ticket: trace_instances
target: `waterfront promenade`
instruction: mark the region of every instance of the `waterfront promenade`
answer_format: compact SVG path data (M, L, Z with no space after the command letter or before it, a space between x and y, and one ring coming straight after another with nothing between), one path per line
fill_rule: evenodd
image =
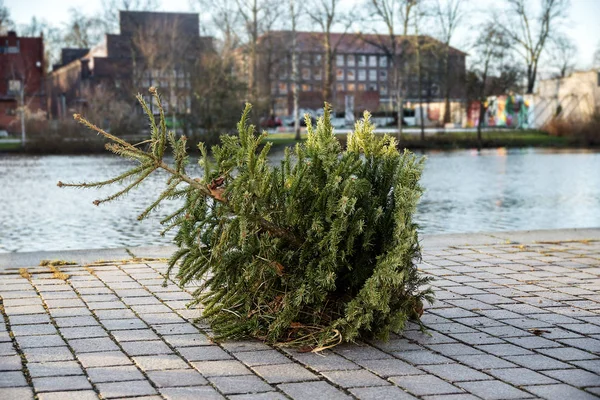
M402 335L393 335L388 342L372 341L341 346L316 354L269 346L253 340L211 343L209 326L193 322L200 310L186 308L193 287L183 289L172 283L163 287L166 265L163 259L174 249L166 247L47 253L22 253L0 254L0 399L76 400L129 398L144 399L395 399L458 400L483 399L600 399L600 229L566 230L430 236L423 239L422 271L435 277L436 304L426 307L422 320L429 333L423 333L412 323ZM41 259L60 259L79 263L66 266L39 266Z

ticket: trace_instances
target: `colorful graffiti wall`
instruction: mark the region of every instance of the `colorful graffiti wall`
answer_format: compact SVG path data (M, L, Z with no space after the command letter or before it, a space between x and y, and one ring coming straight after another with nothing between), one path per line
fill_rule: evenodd
M522 129L526 129L530 127L533 116L533 104L531 96L515 95L503 95L499 96L490 96L484 103L484 115L483 126L488 127L504 127ZM467 112L468 120L468 126L474 127L478 126L479 120L479 112L480 102L474 101L470 106Z

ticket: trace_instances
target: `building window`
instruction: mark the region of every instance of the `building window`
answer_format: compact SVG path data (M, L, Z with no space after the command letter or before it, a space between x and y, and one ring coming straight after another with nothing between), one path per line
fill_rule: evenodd
M358 62L357 61L358 67L366 67L367 65L367 57L364 55L359 55L357 56Z
M308 92L312 91L312 85L306 84L302 84L301 87L302 92Z
M380 56L379 59L379 66L383 68L386 68L388 64L387 56Z
M302 79L305 80L309 80L310 78L310 69L308 68L302 68L301 75Z
M352 67L356 66L355 65L355 56L353 55L348 55L347 58L347 66Z
M388 93L388 88L387 84L380 84L380 95L387 95Z
M313 59L314 61L314 65L316 66L320 66L322 63L322 55L320 54L315 54Z
M336 71L336 77L338 81L340 81L344 80L344 69L340 68L339 67Z
M336 58L336 65L339 66L344 66L344 55L337 55Z
M354 83L350 83L347 85L347 89L350 93L351 92L355 91L355 85Z
M342 83L337 83L336 85L336 89L338 92L342 92L345 91L345 85Z
M288 92L288 88L287 83L283 82L281 83L279 83L279 93L282 94L287 94Z
M9 93L17 93L21 91L21 81L19 80L9 80L8 85L8 89Z
M365 91L366 89L366 85L364 83L360 83L357 85L358 91Z
M377 84L371 83L369 84L368 85L368 89L366 90L371 91L377 91Z
M302 54L301 57L301 64L304 65L310 65L310 54Z
M358 80L361 81L365 81L366 79L366 70L362 69L359 69L358 72Z
M369 74L369 81L377 81L377 70L371 69L368 74Z
M372 67L377 67L377 56L375 55L370 55L369 58L369 66Z
M387 70L380 70L379 73L380 80L384 81L388 79L388 74Z
M347 70L346 71L346 80L350 81L354 81L356 77L355 76L355 71L353 69L349 69Z
M314 68L313 75L314 79L319 81L322 80L322 70L319 68L315 69Z

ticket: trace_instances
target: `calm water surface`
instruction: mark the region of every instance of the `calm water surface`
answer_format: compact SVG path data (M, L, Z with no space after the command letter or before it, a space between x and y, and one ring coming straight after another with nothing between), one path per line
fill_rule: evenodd
M600 226L600 153L580 151L560 152L527 149L511 150L498 149L479 153L471 151L435 152L427 153L427 161L422 183L426 190L416 217L424 234ZM161 237L159 219L175 207L174 203L166 203L153 218L138 223L136 217L163 188L165 175L157 175L122 200L97 207L91 201L111 193L110 189L61 189L56 186L57 181L72 182L90 181L110 178L130 165L125 161L111 156L40 156L0 155L0 252L12 252L133 246L170 243L170 237ZM281 153L273 153L273 159L281 158Z

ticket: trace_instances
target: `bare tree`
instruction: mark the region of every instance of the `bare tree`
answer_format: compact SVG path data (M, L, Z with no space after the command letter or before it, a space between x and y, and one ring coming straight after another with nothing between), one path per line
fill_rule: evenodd
M3 35L14 27L14 24L10 17L10 12L8 8L4 5L4 0L0 0L0 35Z
M558 35L551 39L549 50L551 61L551 65L555 68L556 72L553 76L563 78L573 71L577 53L577 47L574 42L564 35Z
M593 62L592 64L593 68L597 68L600 69L600 42L599 42L594 53Z
M523 59L526 65L526 77L527 81L526 90L528 94L533 93L538 71L538 65L542 54L549 39L560 23L566 14L569 3L569 0L541 0L541 11L537 16L533 16L529 8L531 2L527 0L507 0L509 7L509 14L512 19L508 22L504 23L502 27L505 33L511 40L517 44L516 49L518 53Z
M322 33L322 42L324 63L323 90L322 92L324 101L331 103L333 99L334 66L333 61L339 45L343 39L350 25L350 19L341 13L338 8L341 2L340 0L312 0L307 3L306 7L307 13L312 22L319 27ZM334 27L339 24L343 25L343 30L342 34L338 36L335 41L332 37L332 32Z
M500 71L502 60L510 48L510 44L505 35L503 30L498 28L495 22L491 21L482 25L478 36L475 43L476 57L472 64L471 72L476 79L476 86L477 99L479 102L479 114L477 130L478 146L479 150L482 146L481 129L482 129L485 112L484 103L487 95L488 79L491 73Z
M102 22L98 17L92 16L88 16L73 8L69 9L70 15L70 20L66 25L64 31L65 32L63 41L66 46L78 48L90 48L100 42L104 35L104 27Z
M393 68L392 83L392 91L394 94L397 111L397 138L400 143L402 135L404 110L403 104L406 87L406 80L408 73L408 58L411 56L408 48L409 40L407 36L414 11L417 8L418 0L371 0L370 4L375 20L385 25L386 35L363 36L364 41L375 46L381 50L391 62Z
M300 134L299 107L299 96L298 73L298 59L297 36L297 20L299 12L298 7L296 7L295 0L290 0L289 5L290 18L291 22L292 46L291 44L292 54L291 60L292 66L292 84L293 106L294 130L295 136L295 140L300 140L301 138Z
M38 37L43 36L44 40L45 64L45 70L47 71L51 69L52 65L59 61L61 49L64 45L63 38L63 31L57 27L52 25L45 20L40 20L33 16L29 24L20 25L19 28L20 36L29 37Z
M451 122L450 95L453 83L450 76L451 65L450 54L450 47L452 40L455 36L456 30L465 15L463 7L463 0L447 0L443 2L438 0L436 10L437 21L440 32L443 45L440 50L442 57L444 80L444 94L445 104L443 122L447 123Z

